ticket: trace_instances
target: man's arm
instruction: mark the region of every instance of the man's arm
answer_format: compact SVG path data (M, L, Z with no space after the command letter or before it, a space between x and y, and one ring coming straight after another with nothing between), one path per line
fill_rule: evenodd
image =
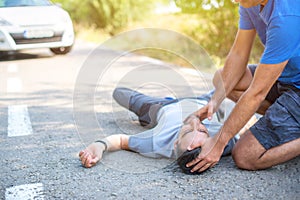
M225 98L234 88L243 76L246 70L246 67L248 62L254 39L255 39L256 32L253 28L252 30L238 30L234 43L227 57L222 73L216 72L213 81L215 88L215 92L211 100L208 105L197 111L194 113L202 120L206 118L211 119L212 115L218 108L221 103Z
M83 150L79 152L79 157L83 166L88 168L92 167L97 164L96 163L100 161L103 155L104 151L109 151L109 152L113 151L122 150L129 150L128 145L129 136L128 135L120 134L115 134L117 135L112 135L107 137L102 140L104 142L96 142L92 143L87 147Z
M243 94L230 115L217 135L212 138L210 138L208 142L202 146L202 151L200 155L194 160L188 164L188 167L198 163L193 169L192 171L198 171L202 172L208 168L214 166L219 160L225 146L228 142L247 122L256 111L272 86L279 77L288 61L277 64L260 64L257 69L253 80L248 90Z
M229 117L225 122L222 130L220 136L220 140L226 142L235 135L235 133L239 131L247 122L256 111L262 102L265 98L268 92L280 75L284 68L287 63L287 61L277 64L260 64L257 69L253 80L248 90L243 94L241 98L237 103L235 107Z

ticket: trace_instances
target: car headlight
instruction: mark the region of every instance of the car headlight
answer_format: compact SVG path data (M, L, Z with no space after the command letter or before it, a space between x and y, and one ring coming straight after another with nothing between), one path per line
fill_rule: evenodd
M4 19L0 17L0 26L7 26L11 25L9 22Z

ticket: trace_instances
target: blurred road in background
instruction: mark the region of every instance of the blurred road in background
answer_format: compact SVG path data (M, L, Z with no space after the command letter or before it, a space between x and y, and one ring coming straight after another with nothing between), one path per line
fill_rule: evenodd
M251 172L237 169L230 157L222 158L219 164L208 172L198 176L183 175L172 161L165 159L154 159L146 158L130 152L117 152L104 156L103 162L90 169L82 168L78 158L78 152L93 140L112 134L123 132L133 134L143 130L136 122L135 116L120 108L110 99L113 88L119 85L126 85L139 88L144 92L149 94L171 96L184 95L190 90L195 94L201 94L211 89L210 81L212 75L204 74L199 75L190 69L173 69L161 67L162 62L141 56L131 55L116 59L107 69L100 71L98 83L99 87L92 89L96 92L93 100L95 113L91 113L98 122L98 130L86 120L85 127L80 127L74 122L73 95L78 76L87 63L93 68L97 69L105 67L101 63L104 57L114 55L113 51L105 49L95 51L96 45L77 41L71 53L64 56L54 56L49 50L38 50L26 51L1 57L0 64L0 164L1 168L0 199L12 199L22 197L21 199L299 199L300 193L299 158L267 170ZM148 70L153 68L158 74L162 74L176 71L188 84L183 86L180 81L176 83L172 82L170 88L158 84L140 85L134 86L135 79L128 77L124 79L127 73L137 69L137 66L143 66ZM171 91L173 83L176 91L175 95ZM91 85L87 81L86 88ZM142 77L149 76L142 73Z

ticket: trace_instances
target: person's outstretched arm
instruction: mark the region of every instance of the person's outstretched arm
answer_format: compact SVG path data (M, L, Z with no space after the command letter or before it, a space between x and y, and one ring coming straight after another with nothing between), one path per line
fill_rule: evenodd
M96 165L96 163L100 161L103 155L103 153L107 151L128 150L128 144L129 136L124 134L120 134L116 135L112 135L100 140L102 142L97 141L92 143L87 147L83 150L79 152L79 156L82 164L83 166L88 168L92 167Z

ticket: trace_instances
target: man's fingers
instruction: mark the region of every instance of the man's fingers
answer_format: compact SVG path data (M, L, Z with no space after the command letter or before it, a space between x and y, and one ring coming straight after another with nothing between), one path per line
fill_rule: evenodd
M201 168L205 167L205 166L207 163L203 160L202 160L196 164L191 171L191 172L200 171Z
M197 166L196 166L190 171L193 172L197 171L199 172L203 172L210 168L214 167L218 162L208 163L202 162L204 163L198 163Z
M100 159L99 157L95 156L95 157L87 150L83 150L79 152L79 156L82 164L83 166L89 168L95 165Z
M83 166L87 167L91 167L90 164L91 156L89 152L85 151L81 156L81 162Z
M85 165L85 163L87 158L83 156L81 158L81 163L84 167Z
M209 121L210 120L212 119L212 116L214 112L214 108L212 104L210 103L208 107L207 117Z
M202 160L202 158L201 158L198 156L190 162L185 165L188 167L190 167L194 165Z
M210 168L214 167L218 162L216 162L212 163L211 164L209 163L205 164L199 171L199 172L203 172Z
M207 113L208 108L207 105L205 106L204 107L200 109L195 112L195 115L200 118L201 117L204 115L208 114Z
M211 164L207 163L208 164L203 165L203 167L202 167L197 171L201 172L204 172L205 171L211 167Z
M211 167L211 168L215 166L218 162L216 162L212 164Z
M86 159L87 159L86 152L84 152L80 155L82 156L80 157L82 165L85 165Z
M93 166L100 160L98 157L94 157L96 158L91 159L90 163L92 167Z
M83 150L79 152L79 157L81 157L84 152L84 150Z

